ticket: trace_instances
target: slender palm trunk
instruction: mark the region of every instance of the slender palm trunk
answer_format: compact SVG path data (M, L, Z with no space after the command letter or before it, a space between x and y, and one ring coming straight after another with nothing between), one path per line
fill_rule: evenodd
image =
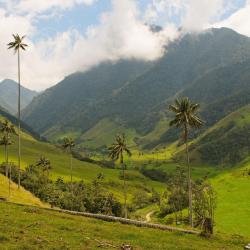
M4 145L5 153L5 174L7 178L8 176L8 170L7 157L7 145Z
M72 167L72 152L70 152L70 166L71 174L70 172L71 176L71 192L73 192L73 183L72 170L73 170Z
M124 196L124 213L126 220L128 216L127 209L127 196L126 185L125 170L125 166L123 163L123 177L124 181L123 182Z
M9 198L11 194L11 177L12 179L11 174L11 165L9 165L9 162L8 157L9 159L8 152L8 147L6 147L6 159L8 171L9 179Z
M121 155L121 162L123 177L123 185L124 201L124 216L127 220L128 215L127 210L127 194L126 185L125 170L125 166L123 160L123 155Z
M187 125L185 125L185 137L186 153L187 160L188 174L188 190L189 206L189 222L191 227L193 227L193 215L192 198L192 189L191 174L190 161L189 157L188 140L188 132Z
M20 122L21 116L20 107L21 101L20 103L21 96L20 98L21 91L20 74L20 52L18 48L18 189L20 189L20 173L21 155L21 134L20 136L21 126Z

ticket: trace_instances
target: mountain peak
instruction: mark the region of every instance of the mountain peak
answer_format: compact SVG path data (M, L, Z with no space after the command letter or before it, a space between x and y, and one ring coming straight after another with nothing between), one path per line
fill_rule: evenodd
M10 79L4 79L0 84L0 106L1 106L10 113L12 114L16 114L17 113L17 109L18 89L18 83ZM22 109L26 107L38 93L36 91L30 90L28 88L21 86L21 107Z

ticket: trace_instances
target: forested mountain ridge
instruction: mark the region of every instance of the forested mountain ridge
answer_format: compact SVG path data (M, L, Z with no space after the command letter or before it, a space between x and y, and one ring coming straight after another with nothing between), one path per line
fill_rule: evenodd
M15 81L8 79L6 79L1 82L0 83L0 106L1 106L6 110L13 115L17 113L17 109L18 85ZM21 109L25 108L32 100L38 93L35 91L30 90L22 86L21 87Z
M134 138L145 136L161 126L162 120L168 121L171 116L168 110L168 106L176 97L189 96L193 101L201 103L201 116L206 122L205 126L201 132L205 130L226 116L249 103L250 82L250 39L229 29L224 28L220 29L213 29L197 34L188 34L178 39L168 46L166 54L160 59L153 63L145 63L131 60L114 63L104 63L84 73L77 73L67 77L57 85L47 90L39 96L24 110L23 115L25 121L36 130L54 140L64 134L73 133L80 143L85 138L84 134L89 130L94 133L93 128L97 127L100 131L104 120L111 121L113 125L108 125L128 129L132 129ZM179 132L168 127L159 129L158 138L150 138L150 142L145 139L143 147L152 148L160 144L169 144L178 138Z
M42 133L54 126L63 127L64 125L75 128L81 128L87 121L82 122L76 126L73 121L74 120L91 107L95 107L99 103L117 91L129 81L142 74L151 67L152 63L134 60L124 61L123 60L115 63L109 62L103 63L93 68L85 73L78 72L67 77L57 85L47 90L42 94L34 99L32 103L24 110L23 114L24 120L28 122L33 127L38 131Z

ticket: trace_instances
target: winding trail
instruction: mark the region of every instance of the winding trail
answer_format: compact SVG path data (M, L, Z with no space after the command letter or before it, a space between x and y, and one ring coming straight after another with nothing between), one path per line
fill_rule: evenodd
M145 223L146 221L147 223L151 221L151 217L155 212L155 210L152 211L148 212L150 213L147 213L145 217L146 217Z

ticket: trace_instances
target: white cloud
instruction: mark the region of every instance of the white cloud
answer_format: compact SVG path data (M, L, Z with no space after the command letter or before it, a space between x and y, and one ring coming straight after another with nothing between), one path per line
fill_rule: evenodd
M34 15L38 13L43 13L41 12L47 11L53 8L56 8L60 10L63 10L71 8L76 5L84 4L87 5L91 5L97 0L19 0L18 2L15 0L6 0L6 5L9 11L19 13L28 13Z
M202 29L206 28L209 24L214 22L216 20L223 14L224 6L224 1L222 0L211 0L207 1L195 0L189 0L187 5L186 6L186 14L183 18L182 20L182 24L183 28L189 31L199 31Z
M250 0L248 0L245 6L233 14L227 19L221 22L219 22L213 25L213 27L218 27L216 28L223 27L227 27L233 29L238 32L244 35L246 35L250 37Z
M179 26L183 29L187 31L199 31L207 27L216 22L227 12L235 7L235 0L152 0L148 5L145 14L145 20L149 21L156 21L158 18L163 16L166 21L168 22L173 19L179 20Z
M121 58L135 58L145 60L154 60L160 57L163 52L163 47L169 39L173 39L176 35L176 31L175 26L169 25L161 32L157 33L153 33L150 29L139 17L138 9L134 0L112 0L112 10L102 15L99 25L90 27L86 33L82 34L75 30L71 30L57 35L56 37L34 43L29 41L30 46L26 53L22 53L22 77L23 81L27 87L38 89L43 89L56 83L67 75L78 70L85 70L103 61L110 60L117 60ZM3 71L0 63L0 76L12 78L16 79L16 65L14 57L7 53L5 48L1 48L0 54L4 53L4 57L10 60L7 67ZM23 22L27 21L28 28L18 31L21 34L27 34L31 35L35 32L34 28L24 16ZM4 37L10 38L10 30L5 28L5 32ZM4 19L10 19L6 16L3 16ZM9 27L8 23L5 27Z
M106 60L117 60L121 58L135 58L145 60L154 60L158 58L162 55L164 45L170 40L176 38L178 34L176 25L170 22L173 16L178 17L181 25L185 31L197 31L214 24L227 9L231 7L232 0L227 0L227 5L221 0L152 0L145 13L145 19L142 20L135 0L112 0L112 9L102 15L99 24L88 28L87 32L83 33L73 29L57 34L53 37L39 40L35 42L28 39L33 37L35 33L40 31L36 29L34 18L34 13L39 13L40 18L43 14L48 14L46 11L56 8L64 10L78 4L92 4L95 0L45 0L41 1L27 0L23 0L15 7L16 12L10 13L10 9L0 9L0 34L2 43L7 45L12 33L28 34L27 41L30 44L28 50L22 54L22 81L26 87L40 90L48 87L63 79L67 75L76 71L84 71L97 64ZM250 21L249 15L250 11L249 6L244 7L246 8L240 10L223 22L215 25L231 27L244 34L249 33ZM2 60L0 62L0 78L10 78L15 80L17 75L16 58L5 46L0 46L0 53ZM166 25L162 31L158 33L153 33L145 23L145 20L156 20L162 14L166 14ZM23 10L27 10L27 14L20 14ZM14 0L9 0L9 8Z

